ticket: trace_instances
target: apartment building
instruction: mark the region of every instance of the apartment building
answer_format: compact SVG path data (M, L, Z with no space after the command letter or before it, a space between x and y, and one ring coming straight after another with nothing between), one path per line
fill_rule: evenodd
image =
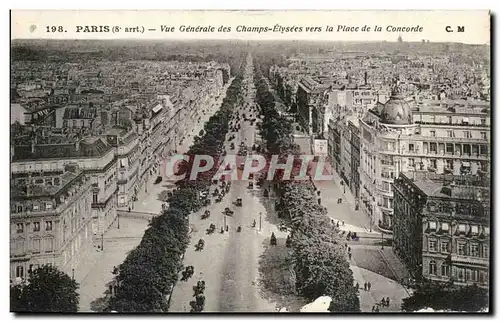
M72 271L93 250L92 219L91 211L92 197L91 179L75 165L68 165L62 170L45 170L39 169L28 174L24 173L13 174L11 183L10 246L10 272L11 280L28 278L29 271L41 265L50 264L58 267L71 276Z
M414 277L443 282L452 282L456 285L474 284L487 287L489 282L490 230L490 194L489 179L471 175L436 174L425 171L415 171L407 173L401 173L394 183L394 221L393 238L394 250L402 260Z

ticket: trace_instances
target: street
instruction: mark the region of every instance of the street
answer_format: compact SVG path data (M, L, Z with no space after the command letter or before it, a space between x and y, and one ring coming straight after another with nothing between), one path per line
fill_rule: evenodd
M173 291L170 312L189 311L189 303L193 298L193 287L198 280L204 280L207 286L205 292L206 299L204 312L273 312L276 305L262 298L259 288L258 261L260 256L264 251L264 244L269 238L273 231L277 237L284 234L278 231L277 227L269 222L266 210L260 199L262 192L255 185L253 189L248 189L248 181L233 181L230 191L220 203L214 203L207 208L212 215L207 219L202 221L201 216L205 209L192 215L190 221L192 228L191 243L185 255L184 266L193 265L195 272L194 276L186 282L179 281ZM250 151L254 142L255 126L251 126L249 122L243 120L242 115L255 113L250 110L254 103L253 66L249 56L245 78L248 88L244 96L244 108L236 112L242 118L240 131L232 134L236 134L234 140L235 150L230 149L231 144L227 139L224 146L228 154L236 153L242 140ZM205 245L203 250L199 252L195 251L194 246L200 238L205 240ZM204 232L212 222L217 226L215 233L209 236ZM227 206L235 212L231 217L221 214ZM242 208L233 204L237 198L242 198ZM229 227L228 231L221 234L220 229L225 225ZM252 227L252 220L256 220L256 227ZM241 232L237 232L237 226L241 226Z

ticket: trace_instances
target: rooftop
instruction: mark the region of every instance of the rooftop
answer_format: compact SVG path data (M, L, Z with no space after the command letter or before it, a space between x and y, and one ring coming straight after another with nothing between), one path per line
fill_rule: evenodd
M487 179L484 179L478 176L466 175L462 176L450 175L440 175L423 171L416 171L414 172L409 172L401 173L401 175L412 181L414 185L429 197L434 197L456 199L469 200L488 201L490 198L490 188Z
M55 185L37 185L33 184L20 186L11 185L11 196L14 198L29 198L50 197L54 197L66 191L70 195L77 192L76 186L84 180L84 175L82 171L75 167L66 171L58 176L59 180L59 184Z

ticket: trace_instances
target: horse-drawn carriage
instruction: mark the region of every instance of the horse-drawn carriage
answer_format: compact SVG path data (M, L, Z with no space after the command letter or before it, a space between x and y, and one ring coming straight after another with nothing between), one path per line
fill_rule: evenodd
M206 211L202 214L201 219L206 219L210 217L210 211L208 210L204 210Z
M237 198L235 202L235 205L241 207L242 207L242 198Z
M287 232L288 230L287 226L282 222L279 224L279 230L282 231Z
M210 234L214 233L216 228L215 224L211 223L213 224L210 224L209 228L206 229L206 233L209 234Z
M223 194L218 194L215 200L216 204L217 203L221 202L223 198Z
M196 251L200 251L203 250L205 243L203 239L200 239L196 245L195 244L195 249Z
M223 212L223 214L228 216L232 216L234 215L234 211L232 210L228 207L227 206Z
M187 266L183 272L182 271L182 276L181 281L186 281L191 277L193 276L194 272L194 267L192 266Z

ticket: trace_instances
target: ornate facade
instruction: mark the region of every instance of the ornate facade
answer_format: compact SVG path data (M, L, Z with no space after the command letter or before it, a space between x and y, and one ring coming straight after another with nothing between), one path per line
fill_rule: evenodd
M451 281L457 285L475 284L487 287L489 279L490 227L490 208L489 179L475 176L436 175L432 173L418 171L410 173L401 173L394 183L394 249L415 277L423 277L430 280L447 282Z
M49 172L34 172L27 175L13 175L11 186L12 191L10 222L11 231L10 272L11 279L24 279L28 277L28 271L40 265L48 264L55 265L71 276L71 272L93 250L92 219L91 212L92 194L91 181L84 173L75 166L67 166L64 172L55 171Z

